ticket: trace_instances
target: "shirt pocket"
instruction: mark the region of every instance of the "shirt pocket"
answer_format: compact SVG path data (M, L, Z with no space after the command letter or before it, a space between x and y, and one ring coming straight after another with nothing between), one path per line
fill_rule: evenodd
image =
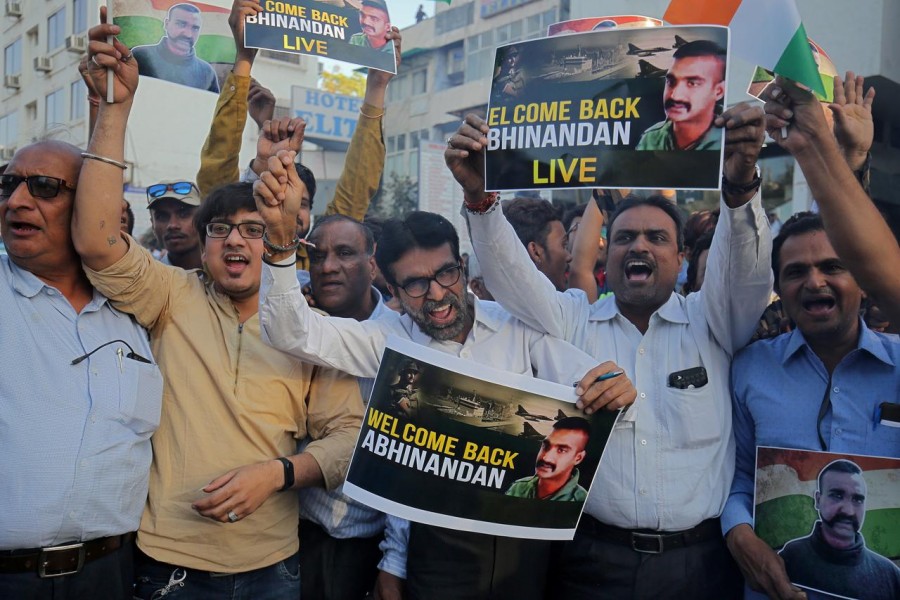
M119 411L116 419L136 433L141 434L149 434L154 432L159 425L163 384L163 379L158 366L131 359L126 358L121 361L121 373L119 379Z
M704 448L718 443L724 434L723 427L723 400L717 398L712 385L708 384L699 388L690 389L664 388L667 397L666 408L667 421L665 425L669 432L673 448L688 449Z

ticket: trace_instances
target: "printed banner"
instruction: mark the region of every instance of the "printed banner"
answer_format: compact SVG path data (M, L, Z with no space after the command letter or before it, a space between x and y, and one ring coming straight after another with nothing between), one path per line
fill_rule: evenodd
M245 46L283 52L325 57L396 74L396 67L393 40L385 40L384 36L390 29L391 25L386 0L261 0L263 11L256 15L248 16L245 21Z
M571 539L617 414L601 410L588 418L572 404L576 399L572 388L516 374L499 371L406 341L391 337L385 350L343 490L347 495L376 509L413 521L460 530L512 537L540 539Z
M804 588L842 598L896 598L900 592L900 488L900 459L764 447L757 447L754 510L755 531L760 538L778 551L784 561L791 582Z
M206 0L202 2L186 2L178 0L113 0L113 22L123 28L118 38L132 50L138 63L140 75L152 77L187 87L218 93L226 75L231 70L236 54L233 36L228 21L232 0Z
M333 141L349 142L356 128L360 108L364 99L300 86L292 86L291 105L293 116L303 118L306 123L304 138L313 142L326 140Z
M719 189L725 131L712 125L716 115L721 114L725 102L728 29L714 26L618 28L532 40L497 48L488 114L490 130L486 155L486 186L488 191L573 188L690 189Z
M618 16L590 17L559 22L549 25L547 36L565 35L614 28L630 28L659 27L664 25L663 21L650 17L635 15L616 15Z

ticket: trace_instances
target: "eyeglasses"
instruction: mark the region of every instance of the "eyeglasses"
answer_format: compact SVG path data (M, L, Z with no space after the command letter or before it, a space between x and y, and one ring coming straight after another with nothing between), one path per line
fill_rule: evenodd
M206 232L208 237L215 238L227 238L231 233L233 229L237 228L240 235L245 239L258 239L262 238L266 230L265 225L259 223L247 222L235 224L220 222L211 222L206 225Z
M463 268L459 265L453 265L440 270L432 277L424 277L411 279L400 286L410 298L418 298L424 296L428 291L433 280L446 289L459 281L461 274Z
M196 188L194 183L186 181L182 181L168 184L155 184L147 187L146 192L149 199L154 199L162 197L167 191L171 190L175 193L181 195L186 195L191 193L192 189Z
M26 182L29 193L33 196L39 198L52 198L57 196L62 188L75 191L76 187L59 178L42 175L23 176L11 174L0 175L0 196L7 197L12 195L22 182Z

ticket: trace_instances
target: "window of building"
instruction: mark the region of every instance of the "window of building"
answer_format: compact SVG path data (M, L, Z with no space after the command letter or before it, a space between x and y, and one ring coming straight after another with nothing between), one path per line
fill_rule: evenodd
M49 127L55 124L66 123L65 87L52 92L46 96L45 107L45 126Z
M260 53L261 57L273 60L299 65L301 64L301 55L293 53L278 52L267 50L261 50Z
M396 140L395 136L386 136L386 153L390 154L391 153L396 152Z
M65 26L66 16L66 9L63 7L51 15L48 19L48 24L47 37L48 43L47 50L51 51L64 45L66 34Z
M426 93L427 89L427 70L424 69L413 72L411 77L412 91L412 95L421 95Z
M474 22L474 1L469 3L435 14L435 33L440 34L445 33L470 25Z
M406 134L401 134L396 137L397 143L396 151L401 152L406 151Z
M87 21L88 19L88 4L87 0L72 0L73 11L72 24L72 34L81 34L86 32L88 27Z
M11 44L6 47L4 53L4 64L5 66L4 75L17 75L21 73L22 65L22 41L20 37Z
M0 145L7 147L14 147L18 138L18 115L17 111L14 111L0 118Z
M86 113L87 93L87 89L82 79L78 79L70 85L70 120L76 120L84 118Z

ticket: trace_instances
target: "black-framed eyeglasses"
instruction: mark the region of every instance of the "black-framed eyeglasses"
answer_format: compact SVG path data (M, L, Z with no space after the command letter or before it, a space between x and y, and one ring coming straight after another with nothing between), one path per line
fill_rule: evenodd
M149 199L154 199L162 197L167 191L172 190L175 194L184 195L190 194L192 190L196 187L193 182L185 181L180 182L155 184L147 187L146 192Z
M206 225L206 232L208 237L215 238L227 238L233 229L237 228L240 235L245 239L258 239L262 238L266 230L265 225L259 223L247 222L236 224L221 222L211 222Z
M409 297L414 298L418 298L424 296L428 291L433 280L446 289L459 281L462 271L461 265L453 265L442 269L435 273L433 277L423 277L410 279L400 286Z
M11 196L22 182L26 182L29 193L34 197L41 198L52 198L57 196L62 188L74 191L77 187L69 183L62 179L44 175L39 175L23 176L12 174L4 174L0 176L0 196L5 197Z

